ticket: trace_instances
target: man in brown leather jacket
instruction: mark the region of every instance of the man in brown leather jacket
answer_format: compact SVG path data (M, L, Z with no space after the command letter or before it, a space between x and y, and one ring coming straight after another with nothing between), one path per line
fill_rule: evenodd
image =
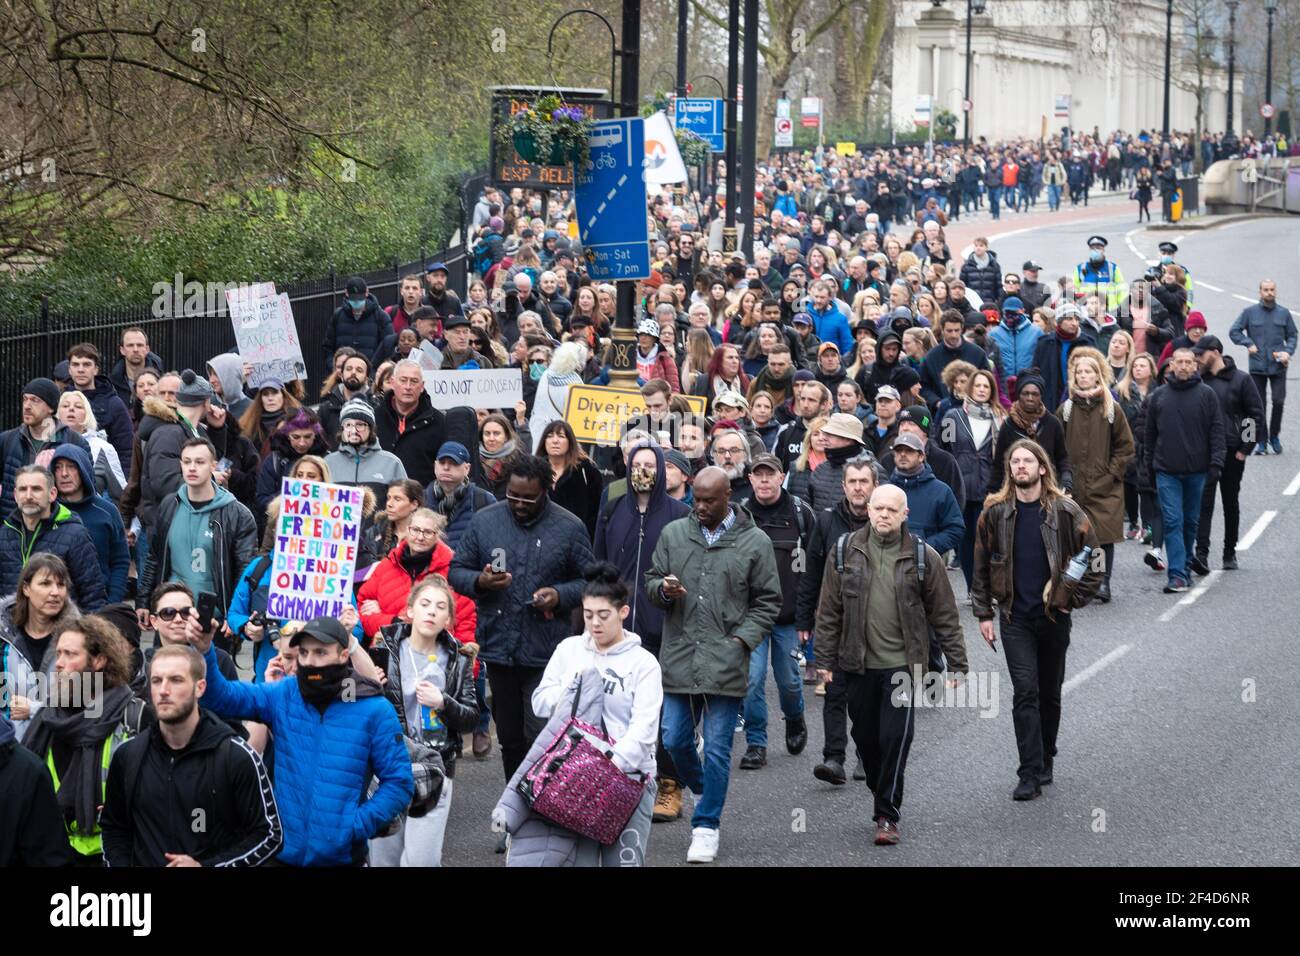
M874 491L869 502L869 524L830 545L816 621L816 653L819 678L846 681L845 696L854 739L865 766L868 786L874 795L875 844L896 845L906 759L913 736L913 709L924 684L935 679L933 674L917 680L927 668L931 631L937 636L953 674L967 673L967 659L956 604L941 556L906 529L907 500L902 488L885 484ZM955 676L947 684L956 687Z
M1012 799L1029 800L1041 794L1041 785L1052 783L1066 656L1070 635L1072 610L1087 605L1101 580L1104 558L1087 514L1058 488L1051 462L1041 447L1027 438L1010 446L1002 489L990 496L977 524L972 598L982 637L996 650L993 601L999 608L1003 642L1013 687L1013 719L1019 752L1018 784Z

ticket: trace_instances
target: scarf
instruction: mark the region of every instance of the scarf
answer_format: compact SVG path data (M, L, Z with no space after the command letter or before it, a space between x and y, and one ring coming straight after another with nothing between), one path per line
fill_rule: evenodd
M1058 327L1057 331L1057 335L1060 340L1066 342L1070 342L1076 339L1078 335L1077 331L1072 334L1068 334L1062 329Z
M466 480L454 490L451 495L446 495L441 485L435 482L433 492L435 504L434 510L438 513L450 518L458 502L468 489L470 481Z
M285 412L282 408L280 411L272 413L263 411L260 421L263 433L268 439L275 431L277 427L285 418Z
M856 444L838 448L829 448L825 450L825 459L830 462L835 466L840 467L850 459L862 453L862 446Z
M515 440L509 440L497 452L490 452L480 444L479 450L484 473L489 482L495 483L499 480L507 463L507 459L515 452Z
M75 820L77 831L86 836L96 830L98 819L97 809L103 802L100 781L103 745L121 721L126 706L133 696L128 684L106 690L101 699L99 717L93 717L84 709L47 706L39 710L29 726L24 741L25 746L44 760L55 741L74 750L70 764L61 775L57 798L60 809Z
M1091 401L1099 399L1103 393L1103 387L1099 385L1090 390L1072 389L1071 391L1072 397L1078 400L1087 401Z
M400 555L399 562L402 567L408 574L414 582L419 574L428 569L432 556L432 552L414 553L408 540L407 546Z
M1031 414L1025 410L1020 402L1016 402L1011 407L1009 414L1012 421L1018 429L1028 437L1033 437L1037 434L1038 424L1047 409L1041 403L1037 413Z
M338 697L344 681L353 674L350 662L314 667L299 665L296 675L299 689L304 701L315 707L324 715L329 704Z
M978 403L969 397L964 400L963 408L971 419L990 420L994 417L994 415L991 403Z
M733 380L734 384L728 382L719 375L714 377L713 382L713 394L715 399L724 392L732 392L743 395L745 390L741 387L741 381L739 375Z

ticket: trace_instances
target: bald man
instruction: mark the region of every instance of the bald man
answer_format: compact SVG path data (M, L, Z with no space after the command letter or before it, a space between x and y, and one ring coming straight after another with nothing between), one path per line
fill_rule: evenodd
M739 709L747 692L750 654L772 629L783 602L773 545L744 506L730 502L731 484L724 470L712 465L701 470L695 479L693 513L665 525L653 554L644 589L652 602L665 610L660 657L664 695L662 718L663 744L672 756L682 783L697 795L687 862L712 863L718 852L720 819L728 787L732 746ZM703 765L695 746L695 733L702 722L705 749Z
M907 530L907 496L897 485L880 485L868 501L868 525L835 541L826 564L816 624L816 652L819 677L827 681L843 679L852 736L865 766L868 785L874 796L875 844L897 845L905 766L914 731L912 708L915 695L942 675L926 674L932 632L941 644L953 674L967 674L967 657L955 600L941 555ZM844 593L845 580L855 584L852 594ZM946 683L955 688L957 677Z

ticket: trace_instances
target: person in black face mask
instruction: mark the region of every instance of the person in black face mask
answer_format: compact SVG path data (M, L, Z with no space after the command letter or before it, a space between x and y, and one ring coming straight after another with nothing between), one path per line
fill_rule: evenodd
M270 726L277 750L274 790L285 838L277 862L294 866L363 865L369 841L407 810L415 785L400 722L374 678L378 673L339 619L318 616L302 627L289 641L299 651L296 678L255 685L227 679L220 674L212 644L212 631L202 632L195 614L185 631L190 644L206 656L208 683L203 704L219 716L255 719ZM367 797L371 776L378 778L378 787ZM346 610L345 619L354 620L355 611Z

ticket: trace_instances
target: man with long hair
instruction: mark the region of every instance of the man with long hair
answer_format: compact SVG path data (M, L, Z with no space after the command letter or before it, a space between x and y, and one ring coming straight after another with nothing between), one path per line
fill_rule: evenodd
M1099 543L1086 513L1061 491L1047 453L1034 441L1022 438L1008 449L1003 486L989 497L977 524L972 599L982 638L996 651L993 602L997 602L1002 637L1013 687L1013 719L1019 752L1018 783L1013 792L1013 800L1030 800L1040 795L1042 785L1051 784L1061 710L1061 695L1073 610L1087 605L1102 579Z

